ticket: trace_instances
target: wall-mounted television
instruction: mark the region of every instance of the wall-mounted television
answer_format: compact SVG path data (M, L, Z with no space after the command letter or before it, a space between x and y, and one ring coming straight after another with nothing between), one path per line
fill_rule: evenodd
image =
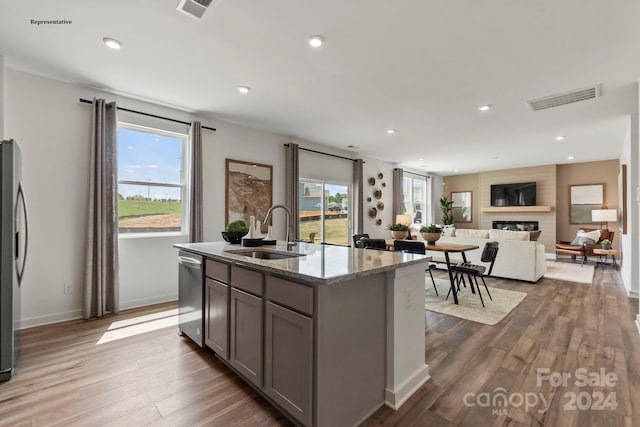
M536 182L527 182L525 183L520 183L498 184L491 185L491 206L536 206Z

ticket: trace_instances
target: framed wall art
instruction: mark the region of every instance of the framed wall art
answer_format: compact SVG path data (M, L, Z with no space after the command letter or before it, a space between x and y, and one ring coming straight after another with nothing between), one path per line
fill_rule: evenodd
M455 223L467 223L472 222L472 191L465 191L463 192L451 192L451 199L453 203L452 208L453 216L454 214Z
M602 209L604 202L604 184L589 184L585 185L570 185L570 192L570 224L585 224L592 223L592 210Z
M272 165L262 164L230 159L226 159L225 224L238 220L243 220L248 226L250 216L255 216L256 220L263 221L268 210L272 205Z

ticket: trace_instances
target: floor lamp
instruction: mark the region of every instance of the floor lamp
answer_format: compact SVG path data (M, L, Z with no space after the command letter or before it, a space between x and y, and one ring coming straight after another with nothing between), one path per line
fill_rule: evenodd
M608 209L607 210L605 206L603 209L592 210L592 222L600 222L600 227L601 231L604 228L603 223L615 222L617 219L617 210L613 209Z

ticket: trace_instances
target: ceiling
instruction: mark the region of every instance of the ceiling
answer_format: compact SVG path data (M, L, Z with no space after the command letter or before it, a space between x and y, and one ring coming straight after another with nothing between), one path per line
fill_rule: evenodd
M595 0L468 0L464 1L428 0L326 0L313 2L297 0L215 0L200 21L175 10L179 0L115 0L105 1L67 0L0 0L0 51L9 66L85 85L151 100L228 121L316 143L399 164L405 167L447 175L545 164L579 162L618 158L628 127L628 115L638 109L637 81L640 74L640 1L618 0L614 3ZM533 113L525 101L598 84L602 97ZM68 25L32 25L30 19L63 19L73 21ZM115 52L102 45L103 37L117 38L125 47ZM306 44L309 35L322 35L326 43L317 50ZM250 94L239 94L237 86L251 86ZM484 103L493 106L487 113L477 110ZM386 129L397 129L391 136ZM567 139L555 141L559 134Z

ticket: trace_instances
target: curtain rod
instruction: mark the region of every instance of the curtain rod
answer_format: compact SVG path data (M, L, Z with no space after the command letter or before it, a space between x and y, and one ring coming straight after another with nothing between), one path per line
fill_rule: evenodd
M138 111L118 106L117 109L120 110L145 116L150 117L161 119L190 126L191 123L179 120L166 117ZM92 104L92 101L85 99L80 98L80 102L83 103ZM202 129L208 129L206 130L216 131L216 129L214 128L202 125Z
M301 147L299 147L299 150L310 152L323 155L342 159L356 162L358 160L354 159L346 157L328 153L326 153L314 150ZM289 144L285 142L284 146L289 146ZM362 162L365 163L367 162Z
M433 177L429 175L423 175L416 173L404 170L403 169L403 173L411 174L414 175L431 179Z

